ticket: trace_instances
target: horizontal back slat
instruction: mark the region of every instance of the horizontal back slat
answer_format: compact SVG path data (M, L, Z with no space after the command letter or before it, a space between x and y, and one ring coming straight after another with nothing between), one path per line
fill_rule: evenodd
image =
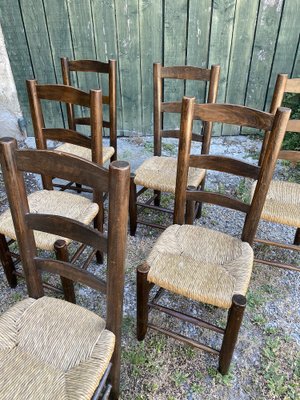
M300 93L300 78L294 78L292 79L288 79L286 84L285 91L285 92L294 93Z
M50 85L52 84L40 85L38 84L36 87L38 96L39 98L47 100L61 101L62 102L69 103L86 107L90 107L90 98L89 94L81 90L65 85Z
M238 160L223 156L205 155L190 155L189 167L202 168L209 169L221 172L228 173L249 178L257 180L259 175L260 167Z
M107 238L100 232L78 221L63 216L44 214L28 213L25 218L28 225L31 229L58 235L90 246L97 250L107 253Z
M179 102L165 102L161 104L161 111L164 112L177 113L181 113L181 102L177 101Z
M250 205L243 203L243 202L229 196L216 193L200 191L187 191L186 195L186 199L188 200L208 203L218 205L246 213L250 210Z
M180 131L178 130L163 130L165 131L161 131L161 137L168 138L175 138L179 139L180 135ZM201 142L203 142L203 136L199 134L193 133L192 136L192 141Z
M53 176L70 181L74 181L81 184L91 187L101 192L108 192L108 170L96 164L72 155L64 153L65 157L62 159L60 156L61 152L48 150L18 150L16 153L16 159L17 165L20 170L44 175ZM74 168L74 164L76 161L76 168Z
M247 107L228 104L195 104L194 109L194 118L209 122L218 122L227 124L245 126L260 129L267 130L271 130L274 118L272 114L257 110Z
M210 78L210 69L201 69L200 71L199 67L187 66L176 66L172 67L162 67L161 72L161 78L180 79L202 80L209 80Z
M296 120L290 119L287 125L287 131L295 132L299 132L300 134L300 120Z
M280 159L287 160L293 162L300 162L300 151L286 150L280 150L278 158Z
M92 144L91 142L91 138L85 136L75 131L69 129L57 128L43 128L42 131L44 136L46 140L55 140L63 142L71 143L72 144L77 145L91 149Z
M37 268L44 271L52 273L57 274L70 280L76 282L86 285L93 289L106 293L107 289L106 287L106 283L99 278L87 271L81 269L69 263L56 260L37 258L36 257L34 261Z
M84 60L69 60L68 63L70 71L87 72L108 73L109 73L109 65L110 64L95 60L90 60L86 59Z

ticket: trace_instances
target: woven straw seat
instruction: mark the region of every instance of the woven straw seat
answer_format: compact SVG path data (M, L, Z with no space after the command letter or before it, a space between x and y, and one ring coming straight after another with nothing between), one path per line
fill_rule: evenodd
M56 150L72 154L81 157L90 161L92 161L92 156L91 149L89 149L85 147L79 146L73 144L67 143L65 143L54 149ZM103 164L111 158L115 151L113 147L103 147Z
M261 217L262 219L273 222L287 225L295 227L300 227L300 185L296 183L283 181L278 181L272 180L269 189ZM255 183L252 188L252 195L254 190Z
M219 307L228 308L232 306L232 295L237 294L246 294L251 275L253 260L253 251L249 244L225 234L202 227L189 225L172 225L165 230L159 238L149 256L146 263L150 266L147 280L173 292L193 299Z
M146 160L136 171L136 175L134 181L135 185L140 185L152 189L175 194L177 166L177 158L155 156ZM198 187L205 175L205 169L191 168L189 169L188 184L189 186Z
M85 197L70 193L60 191L46 190L42 190L33 193L28 196L30 211L34 213L49 214L64 216L76 220L85 224L89 224L97 214L99 209L98 205ZM72 241L67 238L63 238L59 236L42 232L35 232L35 238L37 247L44 250L53 250L53 247L56 240L64 239L68 245ZM0 217L0 232L9 238L16 239L16 235L10 210L8 208Z
M105 321L94 313L83 308L62 300L47 297L43 297L37 300L29 298L18 303L0 317L0 363L1 377L0 396L1 400L21 399L32 400L41 399L45 400L90 399L98 385L108 365L114 349L115 338L114 334L105 329Z

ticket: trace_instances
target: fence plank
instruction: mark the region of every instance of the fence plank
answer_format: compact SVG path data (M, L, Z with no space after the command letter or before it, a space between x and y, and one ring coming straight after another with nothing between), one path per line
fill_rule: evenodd
M139 19L137 3L135 0L117 0L116 3L117 31L118 35L119 62L122 73L120 79L121 93L123 101L122 105L123 117L123 132L141 132L142 128L141 111L141 87L140 64L139 35Z
M142 83L141 92L142 112L143 134L149 134L153 132L153 62L162 62L162 38L163 34L162 29L163 23L162 0L153 1L145 0L141 0L139 3L140 27L140 40L141 62L141 77Z
M177 0L176 2L172 0L165 0L165 7L164 14L165 18L164 25L164 66L186 65L187 30L187 14L188 0ZM181 100L181 99L184 94L184 86L183 82L172 80L164 80L164 97L165 101ZM165 128L178 128L180 124L180 120L178 115L168 115L167 113L164 117Z
M209 58L209 65L214 64L221 64L221 69L218 96L218 102L225 102L227 78L229 66L230 51L235 9L235 0L225 0L221 1L217 0L213 0L212 20L210 41ZM222 128L220 124L214 124L213 133L215 135L220 135Z
M259 4L259 0L252 0L251 2L247 1L237 1L234 22L230 59L229 63L230 65L228 72L226 92L226 96L225 99L227 103L240 104L244 104L245 100L245 91L247 86L248 76L250 65L253 41L254 39L255 27ZM240 134L240 128L228 125L223 126L222 134L225 135Z
M292 76L293 78L297 78L300 77L300 33L299 36L297 49L297 53L295 57L294 68L293 66Z
M6 46L13 73L19 100L23 115L28 125L27 129L28 133L32 131L31 118L27 94L25 80L34 78L34 74L32 68L28 45L26 39L21 13L18 0L10 0L9 2L5 1L1 1L0 14L0 21L3 31Z
M91 0L91 4L94 24L95 47L96 55L96 59L106 62L110 59L118 60L117 43L117 34L115 14L115 6L114 2L105 0ZM117 110L118 126L122 127L123 123L122 118L122 108L120 88L120 69L117 62ZM103 76L100 83L104 94L108 94L109 92L107 76ZM108 119L108 107L104 106L104 118Z
M37 2L34 0L20 0L20 4L26 32L34 73L35 78L41 83L56 83L56 76L54 72L54 68L47 28L44 9L42 1ZM55 102L43 102L43 106L45 110L45 122L46 126L51 127L57 126L57 124L63 126L63 120L60 105Z

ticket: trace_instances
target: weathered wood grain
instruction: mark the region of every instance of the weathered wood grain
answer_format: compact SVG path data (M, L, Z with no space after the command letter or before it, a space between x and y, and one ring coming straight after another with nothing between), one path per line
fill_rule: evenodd
M245 93L247 85L249 71L254 37L255 33L256 20L258 11L259 1L257 0L250 1L237 1L236 6L234 23L230 55L228 74L227 79L225 99L227 103L238 104L244 104L245 100ZM225 125L223 127L222 134L225 135L240 134L240 127Z
M37 2L33 0L20 0L21 11L24 22L28 44L30 51L30 56L32 61L34 76L40 83L56 83L56 78L51 50L44 10L42 2ZM46 126L51 127L58 123L63 127L63 122L60 105L59 104L44 102L43 107L45 107L45 122ZM20 53L19 57L23 57ZM27 77L23 77L24 81Z
M123 129L124 133L133 132L141 132L142 128L141 107L141 86L140 63L140 46L138 3L134 0L118 0L116 3L116 16L118 35L118 45L119 55L118 60L122 73L120 77L121 95L123 100L122 104L123 122Z
M142 125L144 134L151 134L153 125L153 62L162 62L163 32L163 0L158 0L154 2L150 0L141 0L139 3L140 27L140 45L141 67L141 79L142 83L141 88L142 116Z

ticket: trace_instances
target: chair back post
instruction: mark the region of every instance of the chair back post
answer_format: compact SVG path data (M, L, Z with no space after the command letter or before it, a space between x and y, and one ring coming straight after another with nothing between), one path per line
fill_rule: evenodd
M0 158L2 171L7 195L9 202L17 239L19 245L19 249L23 267L25 274L28 293L30 297L36 298L40 297L44 294L40 275L36 269L33 261L36 254L36 249L33 231L26 228L25 215L29 210L25 185L22 173L18 170L16 156L17 143L15 139L9 138L2 138L0 141Z
M128 216L129 198L130 168L128 163L123 161L113 161L109 167L109 206L108 229L108 252L107 257L108 261L107 274L107 328L115 334L116 338L115 348L112 360L113 368L110 377L113 389L113 391L118 391L119 385L120 356L121 346L121 331L123 308L124 277L125 273L126 244ZM118 393L114 393L113 398L118 398Z
M103 164L103 155L102 132L102 118L103 120L102 113L102 90L90 90L90 101L91 125L92 157L92 161L102 166Z
M112 161L117 160L117 112L116 77L116 73L117 61L110 58L108 67L109 69L109 112L110 134L110 146L114 147L115 151L114 156L113 154Z
M290 116L291 110L286 108L280 107L277 111L274 117L272 129L270 132L270 137L268 141L260 170L257 184L251 204L249 212L247 213L242 234L242 240L248 242L251 246L253 243L260 218L269 187L274 171L279 153L285 133L287 124Z
M26 80L27 89L30 107L35 138L36 142L36 146L38 150L43 150L47 149L46 140L43 133L43 130L45 127L44 119L42 111L41 102L37 92L37 80ZM41 177L42 179L43 187L48 190L52 190L53 188L52 181L51 177L43 175Z
M154 63L153 66L153 105L154 127L154 156L161 156L161 139L162 119L161 106L162 92L162 88L161 69L162 67L160 63Z
M274 115L279 107L281 106L283 99L287 82L288 78L288 74L278 74L277 77L275 85L274 92L270 108L270 113ZM262 165L263 159L265 155L266 150L268 141L270 137L270 131L266 131L268 132L265 132L261 151L258 165Z
M63 84L66 85L71 86L70 74L69 65L69 59L66 57L62 57L61 60L61 66L62 72ZM74 121L74 108L73 104L69 103L66 103L66 107L68 123L69 129L76 130L76 127Z
M187 185L189 166L189 158L191 145L193 121L193 113L194 109L195 97L191 98L183 97L182 104L181 118L180 129L180 136L178 153L178 157L176 181L176 187L175 198L174 211L173 224L184 224L185 212L185 202Z
M209 91L208 89L207 103L215 103L217 98L219 78L220 76L220 65L212 65L210 74ZM211 122L203 122L203 142L201 148L201 154L208 154L211 142L212 130L213 123Z

